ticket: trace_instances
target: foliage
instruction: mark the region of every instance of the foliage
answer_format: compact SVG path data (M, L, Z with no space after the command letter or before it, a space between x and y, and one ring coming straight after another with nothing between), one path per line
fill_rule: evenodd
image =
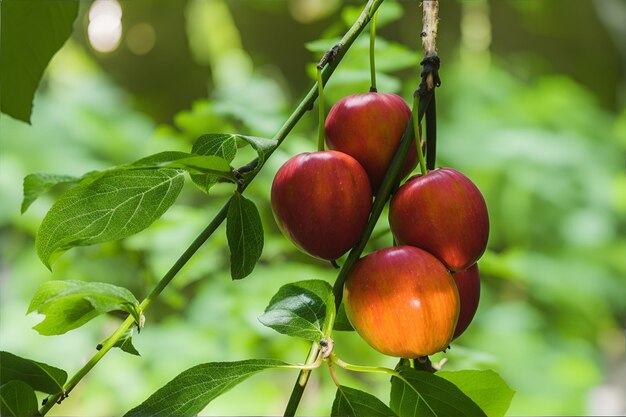
M264 121L250 116L246 107L226 106L229 97L212 97L177 116L177 130L162 127L152 136L153 123L127 105L123 94L96 73L70 82L53 69L49 83L66 87L41 91L34 116L36 124L28 128L2 116L2 137L23 138L23 142L6 141L10 156L2 156L7 175L0 189L3 201L19 202L17 188L7 185L35 170L71 174L67 176L36 175L25 177L23 210L32 207L20 220L18 203L3 213L3 242L17 242L6 257L17 280L3 286L3 313L11 311L2 328L2 347L74 369L76 354L54 354L73 340L85 340L70 349L81 355L104 337L95 324L46 342L48 351L20 336L23 330L6 322L25 323L13 311L25 311L35 286L50 277L31 263L34 231L50 201L48 191L59 197L48 213L57 214L69 202L87 198L107 212L117 229L97 228L84 235L79 210L72 222L39 251L49 263L69 246L75 248L56 261L52 285L72 285L71 279L88 279L91 286L113 282L143 296L174 260L235 187L217 183L218 177L238 181L231 167L256 154L258 169L267 161L266 169L243 173L245 179L258 176L245 193L258 204L236 192L230 204L226 234L214 236L163 295L149 315L150 330L133 339L131 329L118 342L118 347L132 353L134 340L146 359L106 358L121 366L102 366L91 374L96 382L84 385L85 404L99 404L110 394L110 415L137 405L159 387L174 392L181 384L165 384L172 376L197 362L231 360L236 357L276 357L295 362L303 357L296 340L277 340L254 321L275 292L260 321L281 332L317 341L328 327L329 285L310 278L334 279L334 272L326 265L307 259L286 244L275 227L268 209L267 191L274 171L291 153L314 148L307 121L268 159L276 144L270 140L230 134L213 134L189 143L200 132L230 132L237 124L246 135L267 131ZM618 313L626 308L619 279L625 272L622 260L624 245L618 238L624 227L623 181L619 182L624 141L617 141L617 118L597 106L590 94L565 77L539 76L530 83L511 76L497 60L486 69L471 61L446 62L440 104L440 163L461 169L480 186L489 205L493 232L489 250L480 267L485 277L482 305L471 331L454 344L448 356L450 369L495 367L517 392L511 414L583 414L585 394L601 380L602 356L613 352ZM122 310L136 315L138 302L131 293L116 298L100 287L95 298L93 291L53 292L38 304L40 313L54 307L65 318L56 330L69 329L100 314ZM327 413L334 394L332 415L363 414L361 406L387 416L387 385L379 378L365 381L348 375L340 381L363 390L323 384L320 405L309 405L312 414ZM457 371L436 374L457 386L460 403L474 402L488 415L503 415L513 394L493 372ZM381 43L381 89L409 92L415 86L416 73L404 78L397 71L412 67L418 58L412 50L392 41ZM359 39L327 87L331 100L366 88L366 41ZM32 415L36 383L16 376L2 382L3 413ZM145 222L133 223L133 211L142 210L145 175L175 175L177 191L166 195L164 205L152 204ZM262 375L277 384L255 381L237 388L224 402L254 394L284 400L285 372ZM364 347L353 333L334 334L338 347L355 361L393 366ZM142 192L100 198L102 192L124 183L143 186ZM109 102L106 107L82 102L79 93L86 78L96 80L90 101ZM84 414L91 412L69 399L58 408L62 414ZM390 238L382 223L367 250L385 246ZM257 73L250 83L280 89L281 81ZM153 151L162 157L131 169L124 164ZM200 412L218 389L208 384L193 411ZM227 364L214 362L193 368L198 381L207 381L205 372ZM200 189L210 193L204 200L183 184L185 170ZM229 283L226 244L231 249L231 276L238 279L252 272L250 280ZM226 403L215 400L207 412L227 414ZM241 403L238 413L259 413L260 408ZM69 48L61 59L88 60ZM392 411L417 402L396 401L392 391ZM309 44L311 50L322 51L332 40ZM175 150L181 158L162 159L164 149ZM21 398L19 411L3 400L10 397ZM250 374L233 372L226 381L239 381ZM111 124L111 140L96 136ZM219 159L184 160L182 156L214 156ZM56 369L24 358L25 365ZM315 305L314 314L303 313L304 305ZM68 149L77 165L66 166ZM286 119L280 109L274 109L272 117ZM102 173L91 177L80 174L95 169ZM142 369L136 362L149 361L151 369ZM68 319L75 311L81 312L76 323ZM118 324L110 315L99 323ZM93 130L95 140L80 140ZM420 373L406 378L434 378ZM490 388L486 393L475 390L478 385ZM268 409L268 414L280 414L282 409ZM241 147L249 142L256 153ZM122 382L114 369L129 378ZM55 224L47 214L43 224ZM170 410L156 403L154 410ZM239 238L252 231L253 239ZM64 112L53 111L60 102ZM98 246L77 247L104 241ZM318 282L319 291L308 288Z

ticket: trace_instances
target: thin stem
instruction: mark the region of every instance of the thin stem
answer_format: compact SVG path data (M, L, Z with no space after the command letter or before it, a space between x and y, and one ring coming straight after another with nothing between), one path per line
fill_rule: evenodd
M318 129L318 142L317 151L324 151L324 125L325 121L324 98L324 87L322 75L322 67L318 65L317 68L318 101L319 114Z
M435 92L433 89L433 96L429 107L425 115L426 131L426 166L428 170L434 170L436 163L437 128L436 117L436 109Z
M140 305L143 313L149 306L160 294L199 248L212 234L219 225L225 220L230 202L230 198L211 222L176 262L172 268L164 275L155 288ZM107 340L102 347L64 386L64 391L50 396L47 402L39 409L39 414L43 416L63 397L67 395L78 383L106 354L132 325L134 321L128 317ZM314 103L318 95L317 83L310 88L308 92L278 131L273 139L277 141L277 146L266 154L266 158L260 165L258 170L249 176L240 191L244 191L260 171L260 169ZM346 33L336 48L336 53L331 61L327 64L322 72L322 78L325 83L331 76L351 46L368 22L368 15L361 14L357 21ZM366 8L367 12L377 9L383 0L370 0ZM301 371L301 375L305 375L303 386L305 386L309 371Z
M330 62L325 71L328 71L336 66L338 59L342 58L348 49L356 39L370 20L373 15L384 0L369 0L359 17L344 36L337 46L339 47L336 57ZM285 416L294 416L305 388L307 383L310 372L302 371L293 387L292 392L284 413ZM337 297L337 292L334 287L335 299L341 300L341 296ZM353 265L358 259L358 255L351 261ZM361 253L367 241L367 238L362 244ZM368 239L373 229L372 227L368 234ZM344 264L340 273L344 270L346 265ZM339 308L339 303L336 303L336 308Z
M413 103L412 116L413 120L414 132L417 150L418 159L422 175L426 175L427 171L426 162L423 154L420 135L419 134L419 117L417 109L418 107L419 96L414 94Z
M370 92L377 92L376 72L375 55L375 47L376 31L377 11L373 16L370 25L370 38L369 53L370 71L371 83Z
M388 169L374 201L371 213L369 220L361 237L354 248L350 252L338 275L333 288L336 307L338 308L342 300L343 294L343 286L348 275L354 265L359 259L369 239L384 208L394 186L399 179L399 175L413 140L414 130L413 126L414 122L412 117L401 139L400 144ZM420 123L429 104L432 94L428 93L419 98L417 123Z
M333 381L335 385L339 388L341 385L337 377L332 360L327 360L328 368L329 368L329 372Z
M299 374L293 389L284 414L286 416L294 416L308 381L311 370L302 369ZM320 345L317 343L313 343L307 357L306 364L313 363L318 358L320 350Z
M384 367L379 367L365 366L355 365L347 363L340 359L336 355L332 354L330 356L331 361L335 363L339 366L347 370L358 372L369 373L382 373L398 377L401 375L396 371L392 369Z
M44 403L39 411L39 415L44 416L61 398L65 398L82 379L99 361L114 345L119 339L135 322L134 318L129 315L113 334L103 344L101 349L65 384L61 393L50 396L45 404Z

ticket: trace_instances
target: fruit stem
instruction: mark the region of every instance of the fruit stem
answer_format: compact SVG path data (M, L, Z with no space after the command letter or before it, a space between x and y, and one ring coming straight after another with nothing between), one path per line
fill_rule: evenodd
M198 236L160 281L152 292L140 305L142 311L146 310L153 300L156 299L194 254L226 218L231 197L209 224ZM132 325L135 321L129 316L107 340L102 347L66 384L63 391L48 397L48 401L39 409L39 413L42 417L56 404L59 399L69 393L84 377L106 354ZM362 13L333 50L332 61L326 65L322 74L323 80L328 80L358 36L363 30L367 24L370 16L380 5L385 0L369 0ZM317 85L313 85L284 123L272 138L277 142L276 146L265 155L265 160L258 164L257 171L248 176L240 191L243 192L256 176L271 155L280 145L295 126L313 105L318 93ZM302 370L292 393L287 410L291 410L291 416L295 412L308 378L310 370ZM300 391L298 395L296 388Z
M392 369L384 367L380 367L364 366L350 364L338 358L334 353L329 356L330 360L342 368L352 371L356 372L373 373L383 373L397 377L400 377L400 374L396 371Z
M318 138L318 143L317 147L318 151L324 151L324 127L325 121L324 98L324 88L322 74L322 67L318 64L317 69L318 100L319 115Z
M395 154L376 195L368 222L360 239L350 252L337 277L333 287L336 308L339 308L343 295L343 286L346 279L353 266L359 259L371 235L391 193L397 181L410 147L413 142L414 128L414 119L411 118ZM418 124L424 115L433 95L429 92L419 98L417 122Z
M378 12L374 13L374 14L370 23L370 38L369 51L370 71L371 81L370 92L377 92L376 72L375 57L375 51L376 29L376 23Z
M414 94L413 101L412 113L414 132L416 144L418 159L422 175L426 175L428 171L427 172L426 162L423 153L422 149L421 138L419 134L419 125L420 123L418 111L419 103L419 95ZM434 100L434 93L433 98ZM426 145L429 146L429 144Z
M325 361L327 362L329 370L329 372L333 381L338 388L341 386L341 385L337 377L333 363L333 362L334 361L330 360Z
M292 364L284 367L290 369L308 370L308 371L319 368L321 365L324 359L323 359L322 355L317 355L317 357L314 362L310 363L300 364Z

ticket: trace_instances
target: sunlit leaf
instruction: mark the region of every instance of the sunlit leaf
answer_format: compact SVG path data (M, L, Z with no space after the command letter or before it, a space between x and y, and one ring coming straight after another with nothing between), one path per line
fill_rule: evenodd
M64 192L51 208L43 220L37 235L36 244L38 254L43 263L49 268L54 260L62 253L70 248L116 240L132 235L146 228L162 215L175 201L184 183L183 171L172 169L138 169L136 170L115 170L85 184L82 183Z
M2 351L0 354L0 385L3 385L11 381L18 380L28 384L32 389L50 394L54 394L60 392L67 379L67 374L64 370L39 362L17 356L9 352Z
M259 317L261 323L281 333L291 336L301 338L315 342L320 341L323 335L323 326L329 310L335 308L332 288L328 282L320 280L308 280L288 284L281 287L271 300L263 315Z
M135 167L142 168L146 168L150 167L157 168L175 168L185 170L192 174L210 174L218 177L228 178L235 182L236 179L228 161L219 156L213 155L196 155L192 153L173 151L165 151L141 159L129 165L120 167L119 169L131 169Z
M23 184L23 200L21 206L21 213L24 213L35 200L53 187L60 184L72 184L78 182L81 178L72 176L41 173L36 173L25 176Z
M73 30L73 24L78 14L79 1L3 0L0 13L2 33L0 40L0 107L1 111L17 119L30 123L33 99L44 71L51 59L70 36Z
M451 382L455 385L470 398L490 417L500 417L504 416L508 408L515 393L501 377L495 372L491 370L463 370L461 371L446 371L438 372L437 375Z
M396 416L396 414L380 400L374 396L368 393L345 386L340 386L337 390L335 399L332 406L331 412L331 416L336 417L359 417L363 416L376 417L383 417Z
M409 367L403 366L397 369L401 377L392 377L390 404L392 410L400 417L429 416L445 416L474 417L485 416L484 411L457 387L449 381L428 372L418 371Z
M14 380L0 386L0 415L4 416L25 417L31 417L37 414L38 408L37 399L33 388L21 380Z
M138 307L139 303L130 291L124 288L105 283L74 281L50 281L41 285L34 296L28 309L28 313L35 311L47 317L33 328L43 335L52 335L61 334L81 326L90 320L102 314L113 311L126 311L138 320L139 314Z
M262 252L264 243L264 235L261 220L257 209L254 203L237 192L231 200L228 211L227 218L227 237L231 255L230 259L231 263L231 275L233 279L240 279L244 278L250 274L254 268Z
M230 134L207 134L199 137L195 142L192 148L192 153L200 155L216 155L231 163L236 155L238 145L237 140L238 135ZM211 174L205 174L203 175L192 175L192 181L207 193L211 187L217 183L219 176Z
M213 400L254 374L264 370L290 366L282 361L272 360L246 360L237 362L224 362L208 363L195 366L183 372L154 393L145 401L125 414L128 417L135 416L139 417L150 416L195 416L200 412Z

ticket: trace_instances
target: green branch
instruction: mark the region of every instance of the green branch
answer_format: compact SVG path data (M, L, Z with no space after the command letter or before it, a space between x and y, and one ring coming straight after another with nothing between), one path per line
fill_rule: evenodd
M226 218L228 207L233 197L230 198L210 223L199 235L158 283L151 293L140 304L143 313L150 305L161 293L196 252L221 224ZM129 316L106 341L101 348L63 387L63 391L48 397L47 402L40 408L39 414L43 416L56 404L65 398L94 366L98 363L123 335L125 331L131 328L135 321ZM329 79L355 40L369 21L370 17L384 0L370 0L357 20L346 33L338 45L333 48L331 56L325 56L324 61L325 67L321 74L324 83ZM276 148L269 152L261 165L262 166L283 141L304 115L313 105L318 96L318 86L317 81L310 89L273 138L277 143ZM261 169L250 176L241 188L241 192L246 189ZM306 365L311 365L318 355L309 355ZM301 371L306 373L308 380L308 369Z

